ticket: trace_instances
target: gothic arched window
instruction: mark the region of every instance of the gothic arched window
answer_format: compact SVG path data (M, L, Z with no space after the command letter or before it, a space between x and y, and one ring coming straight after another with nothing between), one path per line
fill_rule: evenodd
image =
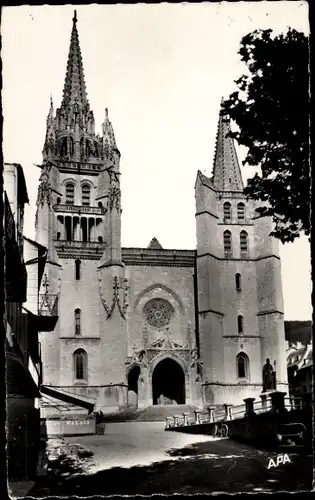
M73 354L74 366L74 376L75 380L83 380L87 382L88 377L87 354L85 350L81 349L77 349Z
M76 259L75 262L75 278L76 280L80 280L81 274L81 263L80 259Z
M69 137L69 154L72 155L73 155L74 151L74 141L72 137Z
M237 206L237 217L239 221L241 221L245 220L245 204L243 202L239 202Z
M91 205L90 204L90 193L91 189L89 185L90 184L83 184L81 189L82 195L82 205L87 206Z
M81 333L81 311L80 309L76 309L75 312L75 335L80 335Z
M223 205L223 209L224 221L230 221L231 219L231 204L229 202L225 202Z
M244 332L243 317L242 315L238 315L237 319L238 327L238 333L242 333Z
M69 205L74 205L75 191L75 187L73 182L67 182L65 186L66 200L66 204Z
M225 230L223 235L224 243L224 249L225 255L230 255L232 252L232 236L230 231L229 230Z
M249 359L247 355L242 352L237 355L237 374L238 378L249 378Z
M236 289L237 291L241 291L241 277L240 273L238 273L235 275L235 279Z
M248 235L246 231L241 231L240 236L240 251L243 255L247 254L248 250Z

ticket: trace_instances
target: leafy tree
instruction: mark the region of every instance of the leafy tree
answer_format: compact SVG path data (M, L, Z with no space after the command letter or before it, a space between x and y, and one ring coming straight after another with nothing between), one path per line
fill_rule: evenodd
M248 72L235 81L238 88L222 105L222 115L230 118L238 124L239 131L230 134L238 143L248 148L246 158L242 163L261 168L261 173L256 173L248 182L244 192L250 197L264 202L265 206L258 207L257 211L260 216L272 216L275 226L272 235L280 239L283 243L293 241L303 231L306 235L310 235L310 179L309 156L309 88L308 65L308 40L305 35L294 30L290 29L285 35L272 36L272 30L258 30L245 36L242 40L239 52L241 59L247 66Z

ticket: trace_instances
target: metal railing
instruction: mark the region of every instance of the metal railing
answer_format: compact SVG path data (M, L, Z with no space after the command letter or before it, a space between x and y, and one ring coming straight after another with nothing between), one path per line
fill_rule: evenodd
M247 409L245 404L232 406L226 405L215 408L211 407L202 410L200 409L195 410L194 414L189 414L187 413L166 418L166 429L190 425L196 425L208 423L222 423L226 421L242 419L247 416ZM303 398L293 397L284 398L284 405L283 407L285 411L301 411L306 408L306 403ZM272 405L272 401L270 397L263 400L254 401L252 407L253 413L257 415L270 412L275 410Z

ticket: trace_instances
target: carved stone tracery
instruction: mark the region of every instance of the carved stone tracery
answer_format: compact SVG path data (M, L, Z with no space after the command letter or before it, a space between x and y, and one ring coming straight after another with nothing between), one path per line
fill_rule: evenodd
M113 294L112 303L110 307L102 295L101 296L102 302L107 315L107 320L111 317L116 305L123 319L126 319L126 315L127 309L129 305L127 301L127 293L129 288L127 279L119 278L116 275L113 280Z
M153 328L161 329L169 324L171 320L172 316L174 312L173 308L169 302L164 299L158 298L154 298L156 299L152 299L145 304L143 311L145 315L147 321L149 325L155 327Z
M108 169L108 173L110 178L110 183L108 193L108 207L109 211L112 211L114 207L118 212L120 212L121 200L121 195L119 179L117 174L114 170L112 166L111 168Z
M47 204L50 209L52 203L51 195L52 191L50 184L49 176L51 165L47 163L43 166L39 181L37 200L36 203L37 207L35 219L35 225L37 228L38 218L38 210L46 204Z

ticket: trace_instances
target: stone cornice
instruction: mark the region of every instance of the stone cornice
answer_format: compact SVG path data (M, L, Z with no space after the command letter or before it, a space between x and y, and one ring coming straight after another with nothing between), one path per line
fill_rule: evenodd
M147 261L134 261L124 260L124 262L127 267L130 266L138 266L159 267L184 267L191 268L195 265L193 264L176 262L178 263L172 263L165 261L158 261L160 262L152 261L153 262Z
M98 175L101 171L105 170L103 162L97 163L90 163L76 162L71 160L67 161L63 161L57 160L57 167L60 172L66 173L79 174Z
M254 262L269 258L275 258L279 260L280 260L280 257L274 254L253 258L245 258L223 257L219 257L209 252L205 252L205 253L197 255L196 254L196 258L200 258L208 256L221 261L250 261Z
M230 338L237 339L241 341L248 338L253 339L259 339L262 337L258 335L248 335L240 334L236 334L234 335L223 335L223 338Z
M218 225L231 226L254 226L254 224L249 222L236 222L238 223L232 222L218 222Z
M280 260L280 256L274 254L270 254L270 255L261 256L254 259L257 261L263 260L265 259L272 258L272 257L277 259Z
M214 310L210 309L206 309L208 310L204 310L198 311L198 314L207 314L211 313L221 315L219 316L224 316L224 313Z
M207 210L202 210L204 211L197 212L195 215L195 217L205 214L207 214L217 219L218 219L220 218L216 215L212 213Z
M73 214L80 215L84 218L84 215L90 215L88 214L101 216L103 215L107 212L107 208L105 207L99 207L89 206L77 205L55 204L53 207L54 211L59 213L59 212L63 215L65 215L69 213Z
M277 310L267 310L259 312L255 315L260 316L271 314L279 314L283 315L285 314L281 311Z
M106 247L106 243L102 242L93 242L73 241L59 240L55 240L54 244L59 258L75 258L96 260L100 260L103 254Z
M212 382L206 382L201 385L203 386L219 386L228 387L230 386L237 387L252 386L262 388L262 384L260 383L251 383L247 382L239 383L230 383Z
M106 268L111 267L124 267L124 263L121 261L109 260L99 266L98 265L98 269Z
M83 341L100 341L101 339L100 337L96 337L78 336L60 336L59 339L62 340L69 340L78 342Z
M171 267L194 267L196 251L194 250L181 250L159 249L137 248L122 248L122 261L128 266L157 266L164 267L162 266Z
M58 254L58 255L60 259L78 259L78 258L82 260L99 260L101 259L101 255L98 256L94 255L85 255L81 253L73 254L75 253L70 253L64 252L66 253Z

